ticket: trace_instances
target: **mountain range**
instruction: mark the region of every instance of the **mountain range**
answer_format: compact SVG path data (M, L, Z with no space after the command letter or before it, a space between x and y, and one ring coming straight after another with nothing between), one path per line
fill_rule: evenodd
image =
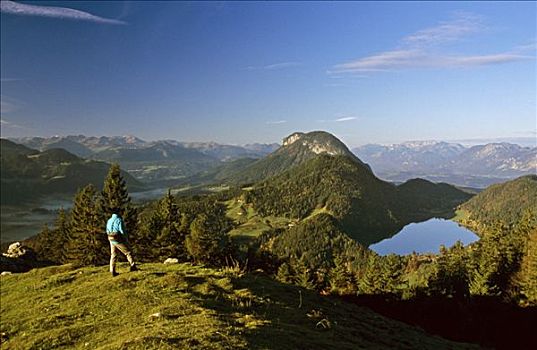
M507 143L492 143L467 147L457 143L431 141L423 142L409 142L398 144L386 145L370 144L352 149L354 153L363 160L371 165L377 175L384 179L392 181L405 181L412 178L421 177L434 181L441 181L463 186L476 187L485 187L493 183L501 182L524 175L537 173L537 147L523 147L519 145Z
M221 144L213 142L181 142L173 140L145 141L134 136L90 137L82 135L75 136L33 137L11 139L13 141L34 149L42 151L56 148L60 148L81 157L108 162L118 162L122 168L130 173L140 181L149 182L155 182L162 181L166 184L218 166L225 162L241 158L260 158L272 152L280 146L276 144L249 144L242 146Z
M1 169L1 204L18 204L22 202L36 199L41 196L53 194L72 194L82 187L90 183L100 188L107 173L110 165L103 162L83 159L61 148L48 149L42 152L17 144L5 139L0 139L1 151L0 155ZM126 172L122 172L124 177L132 190L143 189L143 185Z

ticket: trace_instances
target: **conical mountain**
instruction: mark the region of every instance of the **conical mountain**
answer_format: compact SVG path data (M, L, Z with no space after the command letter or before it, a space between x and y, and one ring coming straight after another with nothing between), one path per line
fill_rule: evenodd
M232 176L225 180L226 182L237 183L254 183L282 173L321 155L338 156L343 156L347 157L366 169L370 172L370 168L353 154L341 141L331 134L323 131L315 131L307 133L296 132L283 139L282 146L274 152L263 158L249 165Z
M248 203L262 216L281 216L299 220L307 220L318 214L327 214L334 217L345 233L365 246L393 235L408 223L427 219L436 216L452 216L455 207L468 199L470 195L448 184L437 184L424 180L413 180L399 186L384 181L376 177L369 167L349 152L346 146L329 133L316 132L307 134L296 133L286 138L281 148L266 158L251 165L248 170L257 172L258 176L263 175L264 180L257 183L243 193L243 199Z

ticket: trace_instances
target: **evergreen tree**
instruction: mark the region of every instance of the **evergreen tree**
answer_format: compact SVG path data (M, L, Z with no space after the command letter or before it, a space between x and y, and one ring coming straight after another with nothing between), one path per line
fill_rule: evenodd
M521 269L519 275L519 282L521 293L530 305L537 305L537 230L530 233L526 246L526 251L521 265Z
M463 245L459 240L452 248L448 249L441 245L440 253L437 259L436 266L436 271L431 277L429 284L431 293L450 297L461 298L469 296L469 282L467 266L467 256Z
M50 252L51 260L60 263L67 263L66 249L66 245L69 240L70 236L70 228L68 216L66 212L62 206L58 213L52 233L52 239L50 243Z
M178 257L184 255L184 231L181 231L181 217L175 200L169 189L167 193L160 201L154 216L154 221L158 220L159 222L154 222L154 226L158 226L158 230L156 234L156 243L160 249L160 255L165 258L170 257Z
M383 284L382 277L380 273L380 258L374 254L370 254L368 258L366 266L364 271L359 271L357 276L358 282L358 290L360 294L381 294L383 291Z
M228 245L228 240L227 233L217 220L205 214L199 214L190 226L191 233L185 237L185 246L189 255L193 258L194 262L215 265L222 261Z
M131 199L127 189L126 183L121 174L120 168L118 164L113 164L110 168L104 183L99 204L100 211L104 216L104 220L107 220L114 213L118 214L123 220L125 229L128 235L130 241L134 243L134 249L136 253L139 249L143 249L143 247L137 247L136 243L140 240L140 236L137 230L138 222L138 212L135 207L131 204Z
M355 285L353 275L350 269L349 262L339 255L334 258L334 267L330 270L329 277L330 289L331 293L343 295L347 295L352 294L355 290Z
M44 261L49 261L53 262L60 263L59 261L54 261L53 258L54 245L55 239L53 230L50 230L47 224L45 224L40 232L36 238L35 249L38 259Z
M398 294L401 290L402 286L403 264L402 257L394 254L389 255L381 258L381 271L379 272L381 276L381 283L383 287L383 293L394 294Z
M105 219L103 214L99 209L97 204L96 191L93 185L88 185L77 193L71 215L71 231L70 240L67 245L67 260L79 266L96 265L106 264L108 260L108 255L109 245L105 231Z
M294 276L294 272L291 267L286 261L279 266L276 276L276 279L282 283L293 284L296 282L296 277Z

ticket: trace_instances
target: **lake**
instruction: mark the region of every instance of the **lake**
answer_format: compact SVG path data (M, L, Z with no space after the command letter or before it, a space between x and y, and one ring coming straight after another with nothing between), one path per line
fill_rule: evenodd
M415 251L417 253L438 253L441 245L448 247L452 246L459 240L465 245L478 240L479 238L476 234L453 221L435 218L419 223L412 223L407 225L394 236L369 246L369 248L381 255L387 255L392 253L400 255L410 254Z

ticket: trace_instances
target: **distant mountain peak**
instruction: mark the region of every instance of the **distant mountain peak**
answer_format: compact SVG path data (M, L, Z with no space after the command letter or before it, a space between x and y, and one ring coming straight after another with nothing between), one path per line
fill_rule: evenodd
M327 132L321 131L315 131L307 133L296 132L283 139L281 151L285 151L286 148L293 147L303 147L315 154L342 155L352 155L348 148L338 139L333 135Z

